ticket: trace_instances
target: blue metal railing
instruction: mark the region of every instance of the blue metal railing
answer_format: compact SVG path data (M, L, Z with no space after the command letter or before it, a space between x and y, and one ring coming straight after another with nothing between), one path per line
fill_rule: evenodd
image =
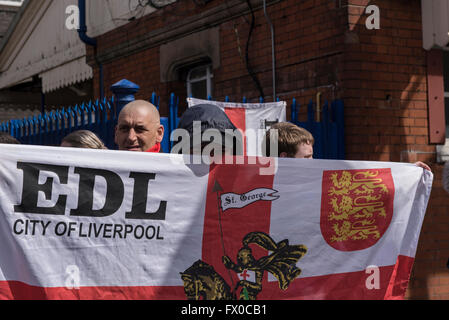
M345 160L344 131L344 105L342 100L335 100L330 104L326 101L322 107L322 114L321 121L316 121L315 106L312 100L307 106L307 121L299 121L298 116L301 106L297 103L296 99L293 99L291 110L291 121L297 125L306 129L311 132L315 139L314 150L314 158L319 159L332 159Z
M115 149L114 136L114 129L117 122L117 116L120 110L128 103L134 100L134 94L139 90L138 86L126 80L122 80L111 88L114 93L114 97L65 108L22 119L7 121L0 123L0 131L8 132L23 144L56 146L60 144L63 138L73 131L85 129L96 133L104 142L109 149ZM305 121L300 121L299 116L302 106L298 104L296 99L292 99L290 121L310 131L315 138L314 153L314 158L321 159L345 159L344 132L344 105L342 100L335 100L330 103L326 101L320 109L320 122L316 118L316 109L312 100L308 103L306 112L307 116ZM162 148L164 152L169 152L173 146L170 140L171 132L176 129L180 119L179 114L179 98L171 93L169 101L169 117L161 117L161 124L164 125L165 130ZM160 97L153 93L149 101L159 109L160 103ZM229 97L224 100L229 103ZM246 96L242 102L247 102ZM260 103L264 102L261 97Z

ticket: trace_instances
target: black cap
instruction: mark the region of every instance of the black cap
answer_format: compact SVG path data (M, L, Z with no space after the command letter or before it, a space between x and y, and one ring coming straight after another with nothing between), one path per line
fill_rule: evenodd
M222 143L224 146L225 140L230 136L226 134L226 130L232 130L233 133L238 128L234 125L223 110L216 106L211 104L202 104L187 109L181 118L177 129L185 129L189 133L190 137L191 146L193 146L193 134L194 122L201 122L201 134L202 134L209 129L216 129L221 133L223 138ZM239 135L237 143L242 141L241 135ZM235 148L236 143L234 143Z
M191 135L193 132L193 122L197 121L201 122L201 133L209 129L216 129L223 133L224 133L226 129L236 130L237 129L231 121L223 110L216 106L211 104L202 104L187 109L181 118L178 127L187 130Z

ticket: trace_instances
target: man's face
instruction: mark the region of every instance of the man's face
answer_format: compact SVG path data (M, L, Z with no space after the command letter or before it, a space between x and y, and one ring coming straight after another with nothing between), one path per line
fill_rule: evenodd
M162 125L151 116L151 112L143 108L133 108L133 109L125 111L121 113L115 131L115 142L118 146L120 150L144 152L153 147L156 143L160 143L163 139L164 129Z
M295 158L313 159L313 145L309 143L303 143L299 145L298 144L297 152L294 157Z

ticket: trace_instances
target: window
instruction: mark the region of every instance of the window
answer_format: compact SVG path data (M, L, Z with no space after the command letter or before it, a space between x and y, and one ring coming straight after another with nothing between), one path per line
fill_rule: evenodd
M200 99L207 99L213 95L213 87L212 82L213 76L212 69L212 65L208 64L208 65L199 66L193 68L188 71L186 82L187 86L187 96Z

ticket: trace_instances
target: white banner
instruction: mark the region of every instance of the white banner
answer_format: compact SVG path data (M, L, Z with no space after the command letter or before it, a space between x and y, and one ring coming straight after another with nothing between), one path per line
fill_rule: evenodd
M394 299L403 297L411 271L433 178L431 173L411 164L400 163L278 159L274 175L260 174L266 163L216 165L192 164L189 156L97 150L7 145L0 145L0 299L212 299L220 297L224 299ZM378 267L379 290L372 290L367 285L367 268ZM210 281L220 281L220 292L210 288Z

